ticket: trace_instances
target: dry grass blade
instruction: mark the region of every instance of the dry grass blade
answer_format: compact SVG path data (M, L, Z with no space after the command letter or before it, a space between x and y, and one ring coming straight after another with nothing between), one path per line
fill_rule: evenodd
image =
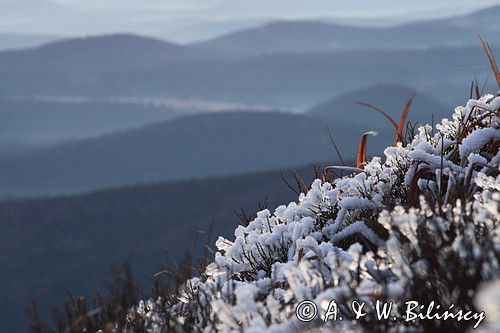
M409 111L417 93L415 92L414 92L411 97L406 104L402 112L397 129L397 134L394 142L394 146L396 146L400 139L403 144L403 146L406 146L406 142L403 136L403 131L404 127Z
M332 133L329 127L330 126L327 126L327 130L330 138L330 140L339 158L342 164L345 165L344 159L343 158L336 144Z
M322 180L324 184L327 180L328 171L331 170L335 170L349 172L350 174L357 173L362 173L365 171L364 170L359 168L347 166L328 166L324 168L322 174Z
M305 183L300 176L297 171L293 171L294 176L296 180L300 185L302 188L304 192L304 193L308 193L308 188Z
M495 77L498 86L500 89L500 73L488 42L485 41L482 36L479 32L476 32L476 34L480 40L484 48Z
M298 261L299 263L302 259L304 255L304 249L302 248L300 248L298 252Z
M392 117L391 117L385 112L379 108L367 103L361 102L357 102L357 104L361 105L380 113L381 114L388 119L395 129L397 134L404 143L405 141L405 140L403 136L400 136L399 132L398 134L398 126L397 124Z
M330 170L335 170L344 171L352 173L362 173L365 171L359 168L346 166L328 166L323 169L327 171Z
M421 178L425 171L419 170L417 171L416 171L412 178L409 189L408 188L407 199L409 205L417 205L419 201L419 193L418 180Z
M357 155L357 161L356 166L357 168L361 168L366 161L366 147L367 137L370 135L377 135L377 133L372 131L368 132L366 132L362 137L359 144Z
M380 113L388 119L397 131L398 126L392 117L391 117L385 112L379 108L376 107L370 104L362 102L357 102L357 104L364 106L368 108L376 111Z

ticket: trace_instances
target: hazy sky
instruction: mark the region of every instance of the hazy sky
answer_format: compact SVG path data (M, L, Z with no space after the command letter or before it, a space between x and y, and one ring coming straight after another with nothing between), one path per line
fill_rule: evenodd
M255 25L268 20L289 19L334 18L344 23L371 24L458 15L493 5L500 5L500 0L377 0L149 0L0 0L0 32L34 33L62 35L84 35L117 32L132 32L157 36L177 41L186 41L205 38L237 28Z

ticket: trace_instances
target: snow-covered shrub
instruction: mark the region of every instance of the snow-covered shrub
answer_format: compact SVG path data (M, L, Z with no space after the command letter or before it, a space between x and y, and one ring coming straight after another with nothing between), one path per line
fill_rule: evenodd
M391 329L413 328L417 331L464 331L474 323L437 320L375 320L372 302L377 299L395 301L394 314L404 314L401 304L410 299L426 305L432 301L446 309L451 305L464 310L476 310L475 295L484 282L498 279L500 246L498 231L500 203L500 132L499 119L500 97L488 95L476 100L469 100L466 106L456 108L451 119L444 119L434 127L426 125L407 135L404 146L400 143L385 150L383 159L375 157L360 170L331 182L315 180L306 194L301 194L297 201L279 207L273 212L263 210L247 225L236 228L233 240L218 238L216 245L219 250L202 275L186 281L168 303L162 299L144 301L131 310L128 320L129 328L140 326L152 333L166 330L274 332L301 331L318 327L324 329L348 328L353 330L384 331ZM331 299L336 300L345 320L324 323L320 317L307 323L299 322L295 316L296 305L303 300L314 300L323 314ZM367 301L366 316L354 320L349 308L352 300Z

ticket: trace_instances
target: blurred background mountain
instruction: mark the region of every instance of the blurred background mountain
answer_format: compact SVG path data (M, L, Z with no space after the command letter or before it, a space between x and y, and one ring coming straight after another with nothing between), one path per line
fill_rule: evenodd
M474 31L480 31L496 51L500 37L500 4L496 1L423 1L402 5L391 0L348 2L292 0L285 6L278 0L244 2L223 0L203 1L88 1L0 0L0 262L4 268L0 278L2 327L11 332L26 329L24 309L32 297L38 299L46 316L51 305L62 302L66 289L90 296L111 267L128 258L141 274L138 279L146 285L161 264L165 248L173 249L169 260L180 261L189 253L196 256L215 240L208 239L207 231L213 223L214 234L229 236L236 220L233 211L243 207L251 212L266 196L271 207L295 198L280 178L298 168L308 182L313 178L311 162L321 166L341 163L331 144L330 131L346 161L353 160L360 135L371 129L380 133L368 141L369 154L381 154L384 147L392 142L394 133L386 119L357 102L370 103L397 118L411 94L419 90L408 120L422 124L450 115L453 107L462 103L474 79L487 91L494 89L487 62Z

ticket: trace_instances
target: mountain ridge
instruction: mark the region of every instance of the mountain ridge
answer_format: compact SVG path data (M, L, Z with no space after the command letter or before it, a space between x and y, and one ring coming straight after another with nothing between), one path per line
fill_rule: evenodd
M438 119L446 115L448 108L431 95L424 92L419 92L418 89L413 89L408 86L396 84L382 84L378 85L373 85L342 94L318 104L305 111L307 115L318 117L331 120L333 118L345 120L357 112L360 116L359 120L369 124L380 119L384 124L386 120L379 113L372 111L363 111L369 108L358 103L367 103L384 111L396 119L399 115L407 101L415 94L415 98L412 104L408 118L410 120L422 122L429 122L432 114ZM331 112L336 109L342 112Z
M375 48L418 48L442 45L442 41L446 40L448 45L470 44L477 42L477 38L471 33L471 29L485 33L490 40L497 40L500 34L499 29L490 29L488 24L484 23L484 13L488 13L491 17L495 17L495 13L500 14L500 6L495 6L469 14L448 18L426 20L402 24L389 27L365 27L353 25L341 24L325 20L284 20L272 21L258 27L240 30L193 44L200 47L220 50L237 54L256 55L260 54L286 52L313 52L331 50Z
M100 188L199 177L214 176L279 168L296 165L313 160L329 159L332 153L327 131L317 132L322 122L305 116L273 112L224 112L187 116L135 129L74 142L64 143L33 151L21 156L0 162L0 181L3 185L0 195L19 196L82 192Z

